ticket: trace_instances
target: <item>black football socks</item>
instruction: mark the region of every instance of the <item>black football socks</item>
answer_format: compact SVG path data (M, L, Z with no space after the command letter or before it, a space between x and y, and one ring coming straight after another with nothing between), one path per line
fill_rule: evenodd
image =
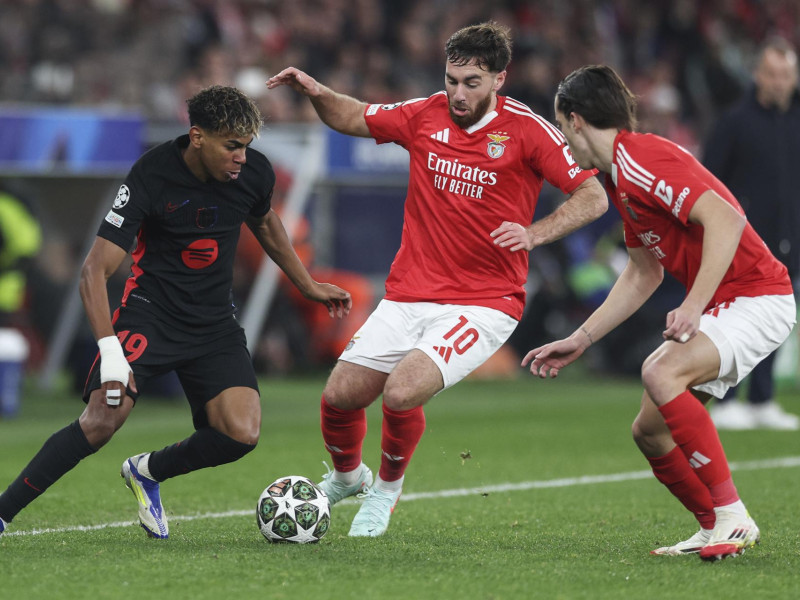
M19 475L0 496L0 516L8 523L23 509L55 482L74 467L84 458L96 452L87 440L77 420L51 436Z
M200 469L233 462L237 460L253 450L256 446L239 442L220 432L210 427L205 427L198 430L185 440L151 453L148 464L149 471L155 481L159 481Z

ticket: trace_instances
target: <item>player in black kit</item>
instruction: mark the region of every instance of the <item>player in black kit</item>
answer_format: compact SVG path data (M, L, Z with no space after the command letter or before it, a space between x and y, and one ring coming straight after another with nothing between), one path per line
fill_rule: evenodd
M139 522L151 538L168 538L167 520L160 498L159 482L188 472L232 462L254 449L259 437L261 414L258 387L243 331L235 319L231 293L234 257L242 222L247 224L267 253L305 297L326 304L332 317L344 317L352 307L349 293L333 285L315 282L294 252L279 216L270 208L275 176L267 157L248 147L263 123L256 105L234 87L212 86L188 99L189 133L149 150L134 164L119 191L82 268L80 290L88 319L100 351L87 379L83 400L88 404L79 419L53 435L0 497L0 532L25 507L84 458L106 444L127 419L139 394L138 389L152 377L175 370L191 406L195 432L185 440L156 451L140 454L124 461L121 474L139 503ZM132 247L133 266L119 308L110 317L106 283Z

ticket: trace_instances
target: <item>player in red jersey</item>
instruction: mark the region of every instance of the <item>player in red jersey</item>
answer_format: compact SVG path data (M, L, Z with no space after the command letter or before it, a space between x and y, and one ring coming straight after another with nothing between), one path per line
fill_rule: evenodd
M759 541L759 530L737 494L719 437L703 404L711 397L720 397L787 338L795 322L795 304L786 268L768 250L744 216L743 210L727 188L680 146L654 135L635 133L635 98L611 67L591 66L576 70L560 83L555 100L556 119L578 164L585 169L596 168L605 173L606 188L623 219L629 262L603 303L570 337L531 350L523 359L534 375L555 377L561 369L575 360L591 345L632 315L659 286L665 269L688 288L682 304L667 314L663 344L645 360L642 370L644 388L641 409L633 425L633 437L659 479L696 517L702 529L686 541L652 551L656 554L698 553L707 561L739 554Z
M266 82L269 88L287 84L308 97L322 120L334 130L350 135L374 138L378 143L395 142L410 153L410 172L401 245L386 282L386 295L340 357L324 389L321 405L322 435L336 469L321 482L333 503L369 488L367 497L349 529L352 536L380 536L385 530L400 494L404 473L425 428L423 405L433 396L461 380L499 348L514 330L524 308L528 250L559 238L602 215L607 208L607 199L592 171L584 171L574 163L557 128L519 102L496 94L504 83L512 51L508 29L495 23L483 23L457 31L446 43L445 90L428 97L389 105L368 104L334 92L295 68L287 68ZM365 408L383 394L382 454L379 475L371 489L372 474L362 461L362 445L366 432ZM532 224L537 197L545 179L571 197L549 216Z

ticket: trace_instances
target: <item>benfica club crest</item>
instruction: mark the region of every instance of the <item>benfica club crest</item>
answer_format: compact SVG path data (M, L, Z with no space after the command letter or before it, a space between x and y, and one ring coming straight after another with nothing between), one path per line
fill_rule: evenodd
M500 158L503 154L505 150L505 145L501 143L511 138L509 136L498 133L486 134L492 140L487 147L487 153L490 158L495 159Z

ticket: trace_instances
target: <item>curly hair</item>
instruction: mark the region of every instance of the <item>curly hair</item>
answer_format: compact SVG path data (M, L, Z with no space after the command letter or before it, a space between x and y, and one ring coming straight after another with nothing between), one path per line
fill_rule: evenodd
M215 85L202 90L187 100L188 111L190 124L214 133L223 134L231 134L237 137L258 136L259 130L263 123L260 111L252 100L238 89L228 86Z
M512 51L512 43L509 28L493 21L489 21L463 28L453 34L445 44L445 52L448 61L457 66L464 66L475 60L478 66L492 73L498 73L504 71L510 62Z

